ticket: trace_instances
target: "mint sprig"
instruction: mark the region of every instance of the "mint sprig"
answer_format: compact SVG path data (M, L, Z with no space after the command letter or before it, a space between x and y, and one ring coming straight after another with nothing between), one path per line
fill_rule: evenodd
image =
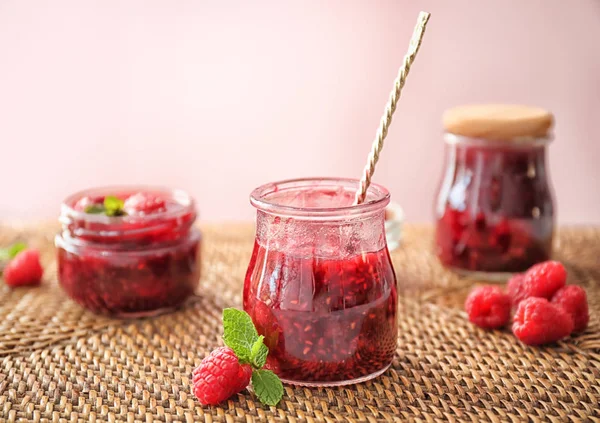
M268 348L264 343L264 336L258 334L250 316L246 312L232 308L227 308L223 310L223 322L224 330L223 339L225 344L232 349L242 364L249 364L253 367L252 380L252 384L255 393L260 401L265 404L272 406L277 405L283 396L283 386L277 375L269 370L262 370L265 364L269 352Z
M262 368L266 364L266 360L269 352L268 347L264 343L264 336L261 335L255 342L252 347L251 352L251 363L254 367L258 369Z
M16 257L19 253L27 248L26 244L22 242L17 242L6 248L0 250L0 261L6 261L11 260Z
M260 401L268 405L273 406L277 405L283 396L283 386L280 380L276 374L269 370L254 370L252 374L252 385L256 394Z
M115 196L105 196L103 203L93 204L86 207L84 211L89 214L104 214L108 216L123 216L126 214L124 210L124 200L121 199Z
M103 204L94 204L86 207L84 211L89 214L104 214L106 210Z
M225 344L234 351L241 363L252 363L252 351L254 344L258 341L259 336L249 315L243 311L232 308L223 309L223 320L224 332L223 339Z
M123 208L124 210L124 201L118 197L112 196L105 196L104 202L105 214L108 216L121 216L125 214Z

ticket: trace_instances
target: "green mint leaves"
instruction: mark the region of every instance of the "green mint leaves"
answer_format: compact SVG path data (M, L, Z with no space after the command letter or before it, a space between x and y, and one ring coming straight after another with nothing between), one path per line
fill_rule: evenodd
M276 374L268 370L261 370L265 364L269 350L264 343L264 337L259 335L250 317L246 312L232 308L223 309L223 320L224 332L223 339L225 344L234 351L240 362L240 363L252 365L253 369L252 380L254 391L260 401L267 405L274 406L278 404L283 395L283 386Z
M255 370L252 374L252 384L255 392L260 401L268 405L273 406L277 405L283 396L283 385L276 374L269 370Z
M103 204L93 204L86 207L84 211L89 214L105 214L108 216L121 216L125 215L124 208L124 201L118 197L112 196L106 196L104 200Z
M266 363L267 356L269 351L264 342L264 337L261 335L255 342L252 347L251 352L251 363L255 368L259 369L263 367Z
M106 196L104 200L104 204L105 212L107 216L121 216L125 214L123 210L124 206L124 201L114 196Z
M94 204L94 205L87 206L84 211L89 214L104 214L105 212L105 207L102 205L98 204Z
M254 368L259 369L265 365L268 353L268 349L264 343L264 336L259 336L250 317L246 312L231 308L223 309L223 318L224 332L223 339L226 345L234 351L240 362L251 364Z
M223 309L223 320L224 332L223 339L226 345L234 351L241 363L252 363L252 351L255 343L259 341L259 336L249 315L242 311L232 308Z
M27 248L26 244L21 242L17 242L9 247L8 248L0 249L0 261L6 261L11 260L16 257L19 253Z

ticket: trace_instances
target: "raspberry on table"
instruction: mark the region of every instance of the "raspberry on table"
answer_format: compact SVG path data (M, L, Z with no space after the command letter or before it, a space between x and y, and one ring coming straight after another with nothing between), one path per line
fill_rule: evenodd
M485 329L496 329L504 326L510 321L511 302L510 297L503 292L500 288L493 286L482 286L474 289L467 298L465 304L465 309L471 322Z
M563 265L557 261L546 261L532 266L525 274L523 282L523 291L525 298L532 297L538 297L550 300L556 291L565 286L567 277L566 271Z
M5 284L11 287L39 285L43 274L43 269L40 263L39 252L35 249L26 249L17 254L6 266L3 272L3 276Z
M148 214L166 211L165 200L152 194L144 192L139 192L127 198L124 203L124 209L126 213L130 215L143 214Z
M582 287L574 285L569 285L562 288L555 293L550 302L560 307L573 317L574 327L574 332L578 332L583 330L587 327L589 320L589 312L586 292Z
M515 336L524 343L528 345L540 345L555 342L570 335L573 330L574 325L572 317L564 310L560 307L551 303L546 298L531 297L523 300L519 304L513 320L512 330Z
M250 382L252 374L252 367L248 364L240 364L238 358L232 349L227 347L220 347L210 353L193 372L193 393L203 405L216 405L246 388Z
M524 290L524 283L525 275L520 273L512 276L507 283L507 292L514 306L518 306L519 302L527 297L526 293Z

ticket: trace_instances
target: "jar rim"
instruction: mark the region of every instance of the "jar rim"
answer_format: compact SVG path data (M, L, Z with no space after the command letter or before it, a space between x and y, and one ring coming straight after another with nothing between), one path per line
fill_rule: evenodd
M371 183L367 192L367 201L357 205L347 205L335 207L310 207L286 205L268 198L272 194L286 190L305 190L313 188L343 188L354 193L359 188L360 180L351 178L323 177L311 177L290 179L273 182L262 185L253 190L250 195L250 202L258 210L272 214L296 217L317 218L321 217L330 218L360 215L384 209L390 203L390 192L380 184Z
M485 147L513 147L517 148L522 147L531 147L544 146L553 141L553 137L550 135L539 137L523 136L525 137L516 137L509 139L498 139L498 140L465 136L449 132L444 132L443 137L446 144L453 145L461 144Z
M148 223L148 227L152 228L152 222L163 222L169 220L174 220L186 214L195 213L195 201L188 193L180 189L172 189L160 186L140 185L115 185L111 186L94 187L76 192L65 198L61 204L61 213L58 221L64 225L68 225L76 221L95 224L100 228L93 232L108 230L111 236L122 231L126 231L126 227L132 223ZM167 199L173 199L182 207L146 215L126 216L109 216L102 214L95 214L77 210L73 207L78 200L86 196L98 196L117 195L123 193L129 193L133 194L139 192L146 192L159 193ZM140 230L148 229L147 227Z

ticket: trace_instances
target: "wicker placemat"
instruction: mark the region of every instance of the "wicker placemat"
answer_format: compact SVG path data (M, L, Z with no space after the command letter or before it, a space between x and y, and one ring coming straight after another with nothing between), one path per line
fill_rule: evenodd
M391 370L370 383L334 389L311 389L287 386L283 402L272 408L261 405L250 392L244 392L219 407L201 407L190 392L190 373L210 349L219 345L221 308L240 305L242 282L252 245L253 230L251 225L204 226L203 275L199 295L178 312L154 318L132 321L106 319L87 312L64 297L56 282L52 243L55 226L42 225L22 228L0 227L0 246L21 238L41 248L47 268L43 287L13 290L0 285L0 421L205 421L250 422L256 420L299 422L344 421L600 421L600 229L581 228L560 231L558 258L566 262L572 281L587 287L593 317L587 332L548 348L523 347L509 332L484 332L467 323L460 306L471 284L443 270L430 253L431 233L429 228L408 227L402 248L392 253L402 292L399 345Z

